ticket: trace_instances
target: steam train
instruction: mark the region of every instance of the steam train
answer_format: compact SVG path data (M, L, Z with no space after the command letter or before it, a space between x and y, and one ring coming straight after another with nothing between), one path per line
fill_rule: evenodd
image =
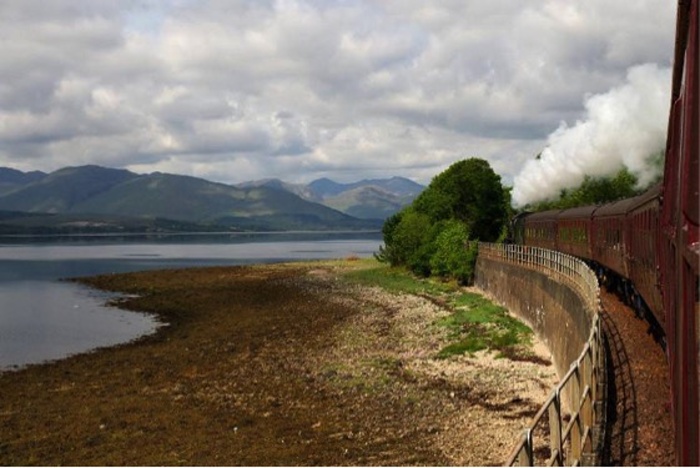
M615 285L661 334L665 347L670 370L671 401L676 435L676 458L679 465L700 465L700 367L700 296L699 287L700 251L699 228L700 209L698 151L700 136L698 70L700 51L698 44L698 0L679 0L677 17L671 105L665 159L663 182L639 196L603 205L521 214L512 221L514 242L566 252L586 260L598 273L602 280Z

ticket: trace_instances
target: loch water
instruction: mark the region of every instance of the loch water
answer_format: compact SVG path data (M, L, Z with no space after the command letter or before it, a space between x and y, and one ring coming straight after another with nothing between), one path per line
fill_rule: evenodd
M153 316L115 309L106 305L111 295L62 279L100 274L171 268L249 264L351 257L370 257L381 245L381 233L285 233L227 234L131 235L74 236L66 237L0 237L0 372L19 368L25 365L58 359L97 348L127 342L156 330L159 325Z

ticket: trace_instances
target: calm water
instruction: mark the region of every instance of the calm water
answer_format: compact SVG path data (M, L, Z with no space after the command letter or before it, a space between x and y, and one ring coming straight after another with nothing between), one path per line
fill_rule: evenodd
M104 306L109 296L102 292L58 280L65 278L107 273L194 266L233 265L314 259L340 258L351 256L368 257L378 250L381 240L381 234L331 234L182 235L153 237L115 236L55 238L0 238L0 371L28 364L54 359L104 346L125 342L154 331L158 325L152 317Z

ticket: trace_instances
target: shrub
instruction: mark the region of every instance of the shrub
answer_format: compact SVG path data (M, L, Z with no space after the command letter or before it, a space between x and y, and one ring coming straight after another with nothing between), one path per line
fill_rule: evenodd
M416 211L427 214L435 222L453 219L460 220L466 224L473 238L492 243L497 239L508 216L507 207L509 200L509 192L503 188L500 177L492 169L487 161L477 158L469 158L455 163L434 178L429 185L414 201L413 207Z
M376 258L393 266L405 266L418 275L428 276L434 273L444 277L452 277L467 285L472 279L477 247L465 248L470 237L474 240L495 241L502 234L508 215L510 192L501 185L500 175L495 174L487 162L476 157L456 163L437 176L409 207L389 218L385 223L382 230L384 242Z
M393 266L404 265L417 274L424 276L430 276L430 260L434 249L435 227L427 215L415 211L412 207L408 207L385 223L383 231L385 244L376 257L381 260L387 261Z
M432 273L445 278L454 278L462 284L470 284L472 280L477 253L477 242L469 243L469 235L466 224L455 219L442 223L442 229L437 236L434 243L435 247L430 263Z

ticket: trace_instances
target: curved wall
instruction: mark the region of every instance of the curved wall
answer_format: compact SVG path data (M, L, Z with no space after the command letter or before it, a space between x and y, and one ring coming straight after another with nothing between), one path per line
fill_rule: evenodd
M540 271L480 256L477 261L474 284L490 294L517 316L527 322L545 343L552 354L558 375L561 379L568 371L571 365L579 356L590 335L592 315L583 298L564 282L556 281Z

